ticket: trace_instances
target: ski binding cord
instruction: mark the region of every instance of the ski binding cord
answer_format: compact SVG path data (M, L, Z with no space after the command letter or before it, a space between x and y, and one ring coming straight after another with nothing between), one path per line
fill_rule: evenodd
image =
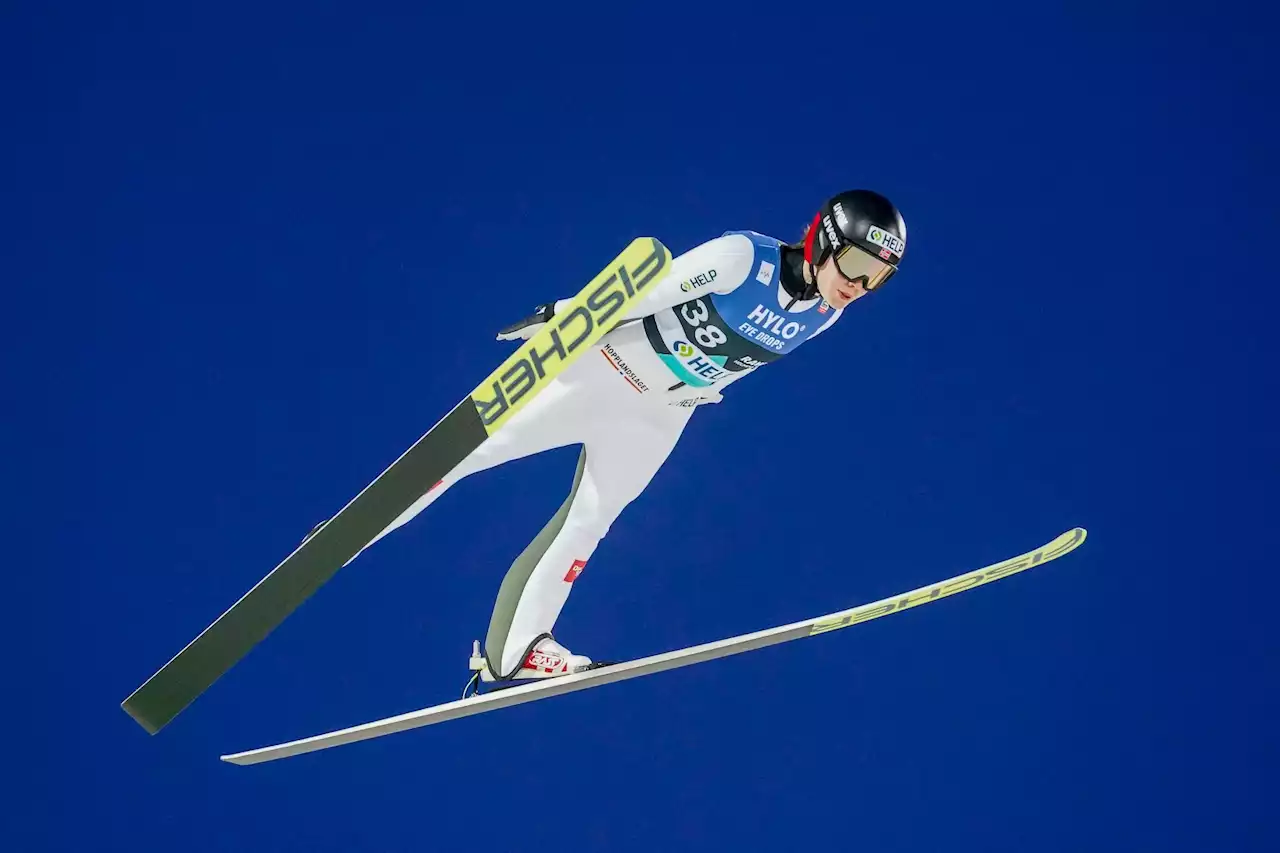
M474 640L472 654L469 660L469 669L474 673L464 688L461 698L465 699L472 695L479 695L478 690L482 671L487 668L487 661L481 650L479 640Z

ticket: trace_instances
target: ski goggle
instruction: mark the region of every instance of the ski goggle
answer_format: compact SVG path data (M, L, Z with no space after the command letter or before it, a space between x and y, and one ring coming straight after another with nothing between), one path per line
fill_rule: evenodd
M851 283L861 284L865 291L876 290L896 272L894 267L856 246L850 245L836 249L835 264L841 276Z

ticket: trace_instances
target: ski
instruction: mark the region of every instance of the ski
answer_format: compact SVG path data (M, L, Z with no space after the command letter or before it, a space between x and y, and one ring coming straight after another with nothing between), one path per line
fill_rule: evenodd
M1054 560L1076 549L1087 537L1084 528L1073 528L1041 547L1010 559L898 595L847 610L770 629L573 674L494 691L357 726L286 743L222 756L223 761L239 765L257 764L362 741L425 726L716 659L855 625L945 598Z
M122 708L153 735L203 693L434 484L438 482L500 428L556 376L611 329L642 294L671 267L671 254L658 239L644 237L635 239L535 336L525 342L488 377L333 517L315 529L292 553L122 703Z

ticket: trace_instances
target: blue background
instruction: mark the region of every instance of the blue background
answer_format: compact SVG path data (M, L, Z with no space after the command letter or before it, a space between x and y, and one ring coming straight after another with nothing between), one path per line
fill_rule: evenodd
M905 5L538 7L313 2L306 4L29 4L7 7L0 30L6 111L3 179L7 591L5 699L8 850L801 850L1273 850L1277 734L1274 524L1277 466L1276 62L1267 56L1275 23L1228 4L1177 12L1168 4L1067 4L1039 9ZM570 295L634 236L654 234L676 252L737 227L793 239L828 194L857 185L882 190L906 212L911 248L892 286L853 307L834 331L698 412L668 464L602 543L556 629L570 648L611 660L646 655L843 609L1014 555L1079 524L1091 539L1070 558L945 602L807 641L256 768L226 766L216 756L448 701L461 689L471 640L482 635L502 572L564 497L577 451L567 448L479 475L340 574L169 728L148 738L117 704L401 452L511 350L492 335L543 300ZM793 482L773 459L780 447L820 456L822 475Z

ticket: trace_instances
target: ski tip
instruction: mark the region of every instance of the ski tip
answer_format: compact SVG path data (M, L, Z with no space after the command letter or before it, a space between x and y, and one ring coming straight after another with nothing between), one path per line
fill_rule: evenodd
M1048 559L1054 559L1075 550L1086 540L1088 533L1085 528L1077 526L1066 531L1040 549Z
M1088 535L1087 529L1081 527L1075 527L1066 531L1036 551L1036 562L1042 562L1054 560L1078 549L1085 541Z

